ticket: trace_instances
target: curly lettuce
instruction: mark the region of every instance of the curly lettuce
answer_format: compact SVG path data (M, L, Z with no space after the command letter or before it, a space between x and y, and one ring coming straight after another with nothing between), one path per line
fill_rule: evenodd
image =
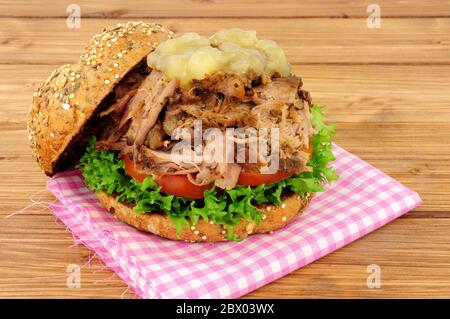
M308 193L324 191L324 184L334 182L338 178L333 168L327 165L335 159L332 150L332 137L335 131L334 126L324 124L323 106L314 104L311 106L312 124L316 130L312 138L313 152L308 165L311 169L278 182L254 187L248 186L238 186L220 193L214 188L205 191L203 200L194 200L162 193L160 188L149 175L142 183L135 180L125 173L124 164L117 156L117 152L102 150L95 150L94 146L96 141L95 136L91 139L86 151L78 165L83 175L88 188L97 192L103 191L110 195L114 195L118 201L134 205L134 211L139 214L163 211L176 226L178 235L182 228L197 224L200 218L225 226L228 231L228 240L239 240L234 233L234 226L243 219L257 224L261 223L263 212L256 207L261 204L269 204L280 205L282 201L282 194L286 192L294 192L303 197Z

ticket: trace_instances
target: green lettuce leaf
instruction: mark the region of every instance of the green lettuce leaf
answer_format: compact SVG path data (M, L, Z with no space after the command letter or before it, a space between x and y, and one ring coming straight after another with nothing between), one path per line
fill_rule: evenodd
M261 222L263 213L256 206L265 203L269 204L280 205L282 201L282 193L293 192L302 196L314 192L322 192L324 184L333 182L338 178L333 168L327 165L335 159L332 150L332 137L335 131L334 126L324 124L323 106L314 104L311 106L312 123L316 131L312 138L313 152L308 165L311 170L290 177L279 182L255 187L245 186L238 186L220 193L214 188L205 191L205 197L201 200L192 200L177 196L161 193L160 188L149 176L141 183L128 176L124 169L124 164L117 156L116 152L94 149L96 138L92 137L85 153L78 165L84 177L86 185L93 191L103 191L110 195L114 195L119 202L134 204L134 211L139 214L163 211L176 226L178 235L182 228L197 224L200 218L225 226L228 231L228 240L239 240L234 233L234 226L243 219L257 224Z

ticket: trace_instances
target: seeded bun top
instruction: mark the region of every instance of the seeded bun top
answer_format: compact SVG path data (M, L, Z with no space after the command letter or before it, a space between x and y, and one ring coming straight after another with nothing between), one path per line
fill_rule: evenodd
M170 38L173 33L160 25L141 22L129 22L104 29L102 33L95 36L88 42L85 53L81 55L80 60L77 64L66 64L54 70L44 83L42 83L34 94L28 117L28 135L32 152L42 170L49 176L67 168L66 159L79 141L83 131L88 129L86 125L96 112L98 107L125 75L145 58L161 42Z

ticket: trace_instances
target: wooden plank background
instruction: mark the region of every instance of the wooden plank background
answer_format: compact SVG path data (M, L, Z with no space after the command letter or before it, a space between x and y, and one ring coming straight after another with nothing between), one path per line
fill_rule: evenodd
M382 17L380 30L366 27L367 5L373 1L354 0L298 1L206 1L202 0L150 1L76 1L81 7L81 29L68 29L66 25L66 6L74 1L20 1L0 1L0 293L0 297L133 297L121 280L94 258L90 264L90 252L82 246L72 247L72 237L43 204L54 199L44 191L46 180L31 158L26 143L25 119L34 88L58 65L75 61L83 50L84 43L105 26L134 19L160 22L179 33L188 31L209 34L221 28L238 27L257 30L260 36L275 40L284 48L297 73L303 77L306 88L312 92L314 100L328 105L329 120L337 125L336 143L379 168L419 193L424 201L420 207L377 231L277 281L250 293L246 298L269 297L450 297L450 8L450 1L377 1L381 8ZM66 285L66 267L70 264L82 265L82 288L69 290ZM366 285L368 264L378 264L381 268L381 289L368 289ZM40 203L16 214L31 203Z

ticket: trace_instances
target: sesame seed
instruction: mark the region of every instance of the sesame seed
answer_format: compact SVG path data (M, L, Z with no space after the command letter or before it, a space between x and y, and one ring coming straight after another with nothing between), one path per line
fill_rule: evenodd
M118 63L114 63L114 67L118 67L120 65Z
M199 235L199 231L197 230L195 230L194 233L195 235Z
M273 234L273 231L270 231L269 234Z
M121 53L119 53L117 54L118 58L122 58L123 56L123 54Z
M203 237L202 235L202 240L206 240L207 238L208 237L204 235Z
M114 78L115 76L115 79L117 79L119 78L119 74L115 74Z
M227 231L223 230L222 229L221 234L226 234L226 232Z
M269 206L267 207L266 208L267 211L271 211L271 207Z
M262 220L265 220L267 217L264 213L262 216Z
M211 220L210 222L209 220L209 224L213 225L214 223L215 222Z
M287 217L285 216L284 217L283 215L282 220L284 223L287 219Z
M190 228L191 230L195 230L196 227L195 226L191 226Z
M110 80L104 80L104 84L107 84L105 85L110 84Z
M72 92L69 96L69 98L74 98L75 96L74 92L73 94Z
M283 203L281 206L281 208L284 208L282 209L286 208L286 204Z
M63 103L62 106L62 108L66 110L70 109L71 105L70 107L70 104L66 103Z

